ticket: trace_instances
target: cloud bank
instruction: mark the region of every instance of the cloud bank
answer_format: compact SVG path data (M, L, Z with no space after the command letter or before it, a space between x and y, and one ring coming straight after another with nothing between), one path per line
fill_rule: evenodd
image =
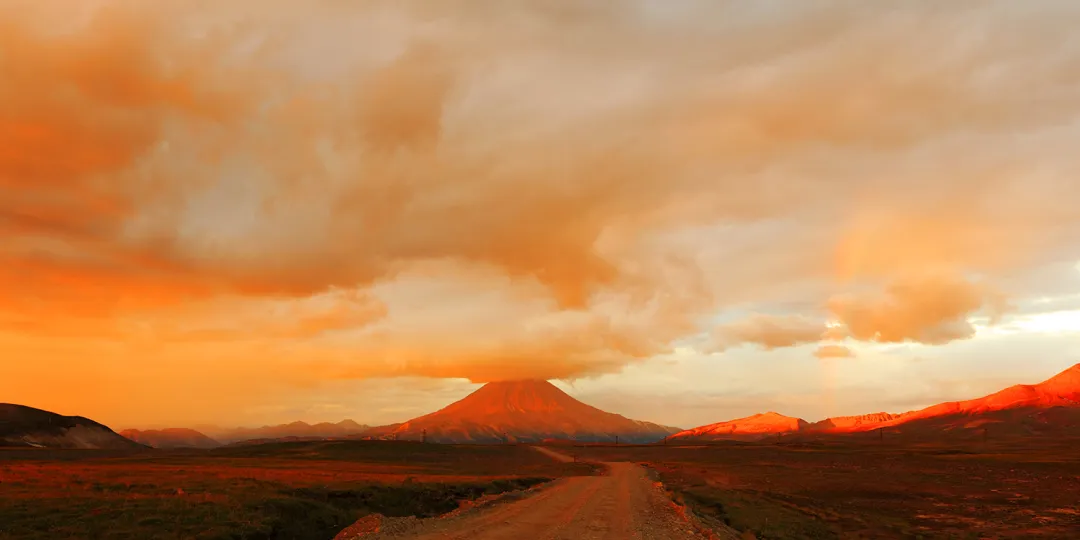
M1015 276L1080 257L1080 163L1071 157L1080 129L1080 47L1072 37L1080 10L1069 3L909 3L887 11L849 3L621 2L369 2L153 2L101 0L72 8L67 1L6 2L0 14L0 237L0 331L19 341L22 356L57 337L132 348L109 361L120 365L148 361L143 347L182 347L194 354L228 350L234 367L272 363L285 379L419 375L473 379L577 377L609 372L672 349L674 341L708 332L729 355L740 342L772 348L820 342L828 323L853 341L944 343L973 336L970 315L1000 316L1010 300L1039 294L1039 283L1012 287ZM715 328L718 313L783 313ZM220 366L220 377L270 375Z

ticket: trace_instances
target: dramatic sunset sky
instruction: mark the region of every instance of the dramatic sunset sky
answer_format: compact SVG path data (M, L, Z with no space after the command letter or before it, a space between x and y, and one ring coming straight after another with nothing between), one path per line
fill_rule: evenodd
M1080 1L1034 1L414 0L0 0L0 400L91 417L115 428L353 420L373 424L401 421L437 409L487 381L546 377L587 403L634 418L687 427L770 410L814 420L830 415L905 411L945 400L979 396L1019 382L1039 382L1080 359Z

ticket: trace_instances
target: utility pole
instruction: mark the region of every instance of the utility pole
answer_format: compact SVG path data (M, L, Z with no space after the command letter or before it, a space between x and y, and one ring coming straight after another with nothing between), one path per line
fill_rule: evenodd
M615 437L615 444L618 445L619 445L619 437L617 434Z
M426 443L426 429L423 429L422 432L422 443Z

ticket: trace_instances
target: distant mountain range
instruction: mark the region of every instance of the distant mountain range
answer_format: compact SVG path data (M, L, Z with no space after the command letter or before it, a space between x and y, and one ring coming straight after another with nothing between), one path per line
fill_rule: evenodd
M130 429L121 431L120 435L138 443L155 448L215 448L221 446L221 443L193 429L179 428L171 428L160 430L140 430Z
M773 437L815 437L865 433L878 430L892 434L926 436L974 436L992 429L995 433L1025 436L1080 431L1080 363L1046 381L1032 385L1017 385L982 398L946 403L902 414L878 413L856 416L829 418L815 423L770 412L685 430L631 419L592 407L575 399L547 381L492 382L440 410L403 423L372 428L349 420L336 423L309 424L302 422L256 428L219 428L144 430L126 430L118 434L106 426L79 416L64 416L20 405L0 404L0 446L102 449L176 448L212 448L225 444L334 438L422 440L445 443L489 443L557 441L651 443L659 441L682 442L725 440L756 440Z
M65 416L34 408L18 405L0 403L0 446L84 449L140 449L144 446L119 435L106 426L79 416Z
M369 430L370 426L360 424L352 420L345 420L335 423L324 423L310 424L303 422L294 422L285 424L252 428L242 427L229 429L209 426L197 428L208 436L224 444L259 439L310 438L341 438L361 434Z
M334 439L359 436L370 430L370 426L363 425L351 420L346 420L336 423L326 423L310 424L302 422L252 428L247 427L225 428L214 426L200 426L196 429L184 428L171 428L156 430L129 429L119 433L130 439L155 448L167 449L176 448L214 448L230 444L244 443L248 444L273 441Z
M680 429L630 419L589 406L573 398L549 382L533 380L488 383L468 396L438 411L403 423L372 429L366 436L372 438L391 438L459 443L539 442L548 439L566 439L580 441L605 442L649 443L658 441Z
M1080 429L1080 363L1049 379L1036 385L1016 385L982 398L938 404L924 409L900 414L876 413L858 416L836 417L813 423L771 412L686 430L668 437L667 441L751 440L774 437L779 434L798 435L848 434L883 429L894 433L934 435L946 432L954 435L964 430L991 429L1018 434L1031 434L1066 429Z

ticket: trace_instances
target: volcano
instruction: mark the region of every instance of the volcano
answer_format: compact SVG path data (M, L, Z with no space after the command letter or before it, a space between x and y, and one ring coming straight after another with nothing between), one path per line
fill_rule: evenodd
M377 428L372 433L381 438L394 438L402 440L426 440L430 442L463 443L536 442L552 439L598 442L648 443L660 440L680 429L630 419L592 407L573 398L549 382L532 380L488 383L468 396L440 410L398 425Z

